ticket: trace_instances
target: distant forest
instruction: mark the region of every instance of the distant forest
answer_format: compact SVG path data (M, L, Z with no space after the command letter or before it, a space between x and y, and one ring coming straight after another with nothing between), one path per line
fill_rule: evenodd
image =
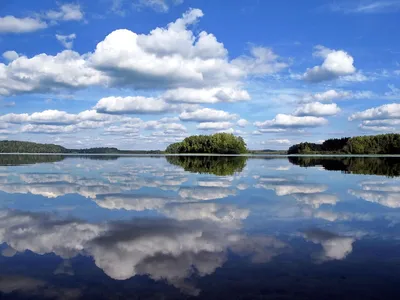
M248 152L246 145L242 137L236 137L235 135L226 133L216 133L218 134L208 135L191 136L186 138L181 142L172 144L168 146L165 152L172 154L199 153L197 154L244 154Z
M291 146L288 151L288 154L400 154L400 134L381 134L383 135L367 136L361 136L349 138L329 139L321 144L311 143L302 143Z
M161 154L163 151L136 151L120 150L116 148L103 147L84 149L70 149L63 147L59 145L51 144L43 144L30 142L16 141L9 141L0 141L0 153L49 153L72 154Z

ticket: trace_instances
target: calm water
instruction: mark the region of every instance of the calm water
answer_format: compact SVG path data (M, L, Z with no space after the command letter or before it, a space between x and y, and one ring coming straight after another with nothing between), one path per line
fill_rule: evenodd
M0 299L285 299L396 299L400 294L400 158L302 158L184 157L118 157L4 156L0 157Z

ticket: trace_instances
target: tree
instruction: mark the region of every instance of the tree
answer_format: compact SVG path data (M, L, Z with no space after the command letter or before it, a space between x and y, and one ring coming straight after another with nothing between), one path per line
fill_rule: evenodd
M185 138L182 142L169 145L166 150L167 153L199 153L232 154L240 154L247 153L247 149L246 144L242 137L237 137L232 134L222 133L217 133L217 134L206 136L207 135L192 136Z

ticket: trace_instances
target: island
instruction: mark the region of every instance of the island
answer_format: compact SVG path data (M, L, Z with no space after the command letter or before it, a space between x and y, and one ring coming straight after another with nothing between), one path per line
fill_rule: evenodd
M382 135L349 137L336 139L329 139L320 144L307 142L294 145L289 148L288 153L289 155L294 154L353 154L357 155L368 154L400 154L400 134L380 134Z
M165 152L171 154L185 154L189 153L204 154L245 154L248 152L246 144L242 137L238 137L232 134L224 133L217 133L212 135L205 135L191 136L186 138L181 142L175 143L168 146Z

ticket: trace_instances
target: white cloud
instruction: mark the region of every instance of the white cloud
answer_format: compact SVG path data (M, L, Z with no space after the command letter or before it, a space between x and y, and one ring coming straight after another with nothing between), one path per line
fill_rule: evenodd
M44 17L53 21L78 21L83 19L84 15L84 14L79 4L64 4L60 6L59 10L51 10L47 12L46 13Z
M290 115L282 114L278 114L273 120L269 120L262 122L255 122L255 126L262 128L274 127L281 128L295 128L316 127L325 125L329 122L325 119L320 117L316 117L310 116L301 117Z
M291 144L290 140L286 139L269 139L268 141L264 142L261 143L264 144L283 144L287 145Z
M251 56L242 56L233 60L232 63L238 66L241 70L246 70L247 74L257 76L271 74L279 72L288 67L288 63L280 62L278 56L270 48L258 47L252 47L250 51Z
M249 123L248 121L244 119L241 119L237 121L237 125L241 127L246 127Z
M200 123L196 128L200 130L222 130L230 128L232 125L232 123L230 122L202 122L204 123Z
M83 54L70 50L66 50L55 55L41 54L31 57L21 56L6 64L0 64L0 95L7 96L25 93L40 93L59 92L63 90L80 89L96 86L115 87L125 87L137 89L156 89L163 92L155 98L168 102L191 103L209 103L245 101L250 99L248 92L242 88L244 78L252 73L273 72L273 68L267 70L273 62L275 55L268 50L259 47L252 50L255 57L251 70L240 66L229 59L228 53L223 44L218 41L214 35L204 31L194 32L188 28L194 24L204 15L200 9L190 9L178 19L164 27L159 27L146 34L140 34L124 29L113 31L90 52ZM56 21L77 20L84 17L78 5L64 4L56 11L51 11L42 17ZM72 47L71 36L58 35L58 39L67 47Z
M324 59L324 61L321 66L317 66L308 69L303 75L303 79L307 81L314 82L318 82L335 79L347 75L351 75L355 73L357 69L353 66L354 61L353 57L346 52L342 50L334 50L321 46L316 46L315 49L314 56L320 57Z
M299 116L330 116L335 115L341 111L341 110L337 105L336 103L328 104L323 104L319 102L314 102L312 103L308 103L299 108L295 110L294 115Z
M204 15L200 9L191 9L179 19L169 24L167 28L156 28L147 35L140 35L128 30L117 30L108 35L104 40L98 44L95 51L91 57L91 61L97 68L102 70L111 76L120 84L131 85L138 88L166 87L171 88L195 88L219 85L223 83L235 82L245 75L244 71L229 63L226 56L227 52L221 43L217 42L214 36L203 31L196 37L187 27Z
M4 59L6 59L8 61L12 61L18 58L19 56L19 54L15 51L5 51L2 55Z
M66 50L54 56L42 54L29 58L25 56L21 56L10 63L6 65L0 63L0 95L10 95L18 93L38 93L56 91L63 88L77 89L94 85L105 84L108 78L100 72L90 67L87 62L85 56L81 56L76 52L70 50Z
M62 35L56 34L56 38L65 48L70 49L73 47L73 42L76 37L76 34L72 33L74 34L64 35Z
M180 120L183 121L204 122L228 121L235 119L239 116L220 110L216 110L208 108L202 108L204 109L199 109L192 112L184 112L179 115Z
M160 99L152 98L148 98L140 96L134 97L110 97L102 98L94 107L94 109L101 113L116 114L154 114L166 112L173 108L164 101Z
M400 119L384 119L380 120L366 120L362 122L362 125L367 126L395 126L400 125Z
M141 9L146 7L152 9L157 12L162 12L164 13L169 11L170 5L168 0L136 0L134 3L134 7L135 7L140 10ZM182 0L175 0L170 2L175 5L181 4L184 1Z
M97 122L109 120L113 117L104 114L100 114L93 110L84 111L78 114L71 114L64 111L52 110L44 110L46 111L31 113L33 114L15 114L13 113L0 116L0 121L7 123L17 124L28 123L38 124L45 125L65 125L76 124L80 122L87 121L97 121Z
M172 102L189 103L209 103L228 102L232 102L245 101L250 100L250 96L247 91L227 87L229 88L214 88L204 89L182 88L175 89L166 91L161 97L167 101Z
M362 130L366 131L381 132L394 132L398 131L395 127L381 126L369 126L362 124L360 124L359 127Z
M47 27L47 24L39 19L27 17L25 18L19 18L12 16L8 15L10 16L0 17L0 33L24 33L33 32Z
M336 99L342 99L351 97L352 93L347 91L340 91L332 90L332 89L321 93L309 94L305 95L302 100L305 102L311 102L315 101L322 102L329 102Z
M77 127L72 125L65 126L45 125L39 125L29 124L21 127L20 131L22 132L29 133L34 133L53 134L68 133L72 133L77 131Z
M400 104L396 103L391 103L393 104L387 104L377 107L368 109L364 111L358 112L354 114L352 114L349 118L350 121L357 120L371 120L382 119L380 120L387 119L400 119Z

